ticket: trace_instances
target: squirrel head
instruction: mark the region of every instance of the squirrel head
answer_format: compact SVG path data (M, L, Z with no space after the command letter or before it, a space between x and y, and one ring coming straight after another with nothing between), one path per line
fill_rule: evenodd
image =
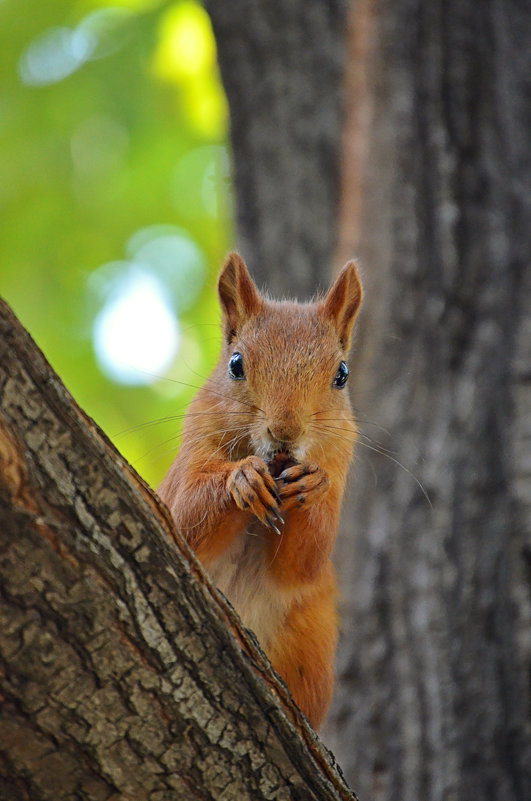
M336 448L343 423L352 422L350 406L346 385L348 372L345 360L350 347L353 326L361 303L362 289L355 263L351 261L346 264L324 297L312 303L271 300L259 292L251 278L243 259L236 253L229 253L218 278L218 291L222 315L224 342L218 372L224 382L223 392L235 400L234 414L238 412L248 421L249 437L253 452L267 460L275 453L284 452L298 460L308 456L317 441L322 448L323 438L329 438ZM351 436L344 430L343 437L349 450L356 431L351 424Z

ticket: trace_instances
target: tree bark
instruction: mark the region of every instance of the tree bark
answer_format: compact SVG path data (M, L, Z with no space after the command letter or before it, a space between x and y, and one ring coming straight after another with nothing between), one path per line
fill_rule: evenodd
M175 529L165 508L122 459L91 420L81 412L9 309L0 303L0 799L104 801L190 799L233 801L265 799L355 799L338 774L332 756L321 746L259 648L222 596L216 591Z
M345 139L356 138L366 156L361 174L346 173L344 182L363 182L362 204L343 211L340 250L350 241L352 228L360 232L356 248L365 267L366 301L356 378L359 417L366 422L359 442L356 475L336 558L344 594L343 634L334 707L326 735L362 795L374 799L463 799L517 801L531 797L530 599L531 489L529 462L531 435L530 335L531 169L530 123L531 31L528 9L515 3L412 0L399 3L368 3L367 48L358 68L365 72L370 105L368 122L360 130L360 98L351 97L353 124ZM353 29L361 3L353 4Z
M335 242L338 197L341 112L341 78L343 67L346 2L341 0L323 3L318 0L233 0L226 2L207 1L205 5L211 17L216 38L221 72L229 103L235 179L239 246L256 280L278 298L289 290L302 299L311 296L326 276Z

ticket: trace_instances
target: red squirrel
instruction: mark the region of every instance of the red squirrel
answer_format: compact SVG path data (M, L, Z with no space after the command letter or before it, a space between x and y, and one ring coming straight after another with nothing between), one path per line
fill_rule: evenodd
M341 502L356 431L346 386L348 371L345 361L362 295L361 285L354 262L347 263L325 296L314 303L272 301L259 293L238 253L229 254L217 281L222 316L223 342L219 363L191 404L184 422L181 447L158 491L178 526L210 575L257 638L298 705L315 729L319 726L330 704L333 681L333 661L337 634L335 578L330 556L337 529Z

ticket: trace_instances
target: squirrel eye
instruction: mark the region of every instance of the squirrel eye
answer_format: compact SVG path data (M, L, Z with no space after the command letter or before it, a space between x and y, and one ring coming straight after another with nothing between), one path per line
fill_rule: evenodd
M345 361L341 360L339 364L338 369L334 378L333 383L334 388L343 388L346 384L348 378L349 372L348 368Z
M243 366L243 359L241 353L235 352L231 357L228 364L228 369L229 375L232 379L239 380L243 380L245 377Z

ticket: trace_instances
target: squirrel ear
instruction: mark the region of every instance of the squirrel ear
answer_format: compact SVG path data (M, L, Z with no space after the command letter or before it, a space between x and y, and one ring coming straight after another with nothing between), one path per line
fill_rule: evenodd
M260 295L250 276L245 263L238 253L232 251L227 257L218 278L218 293L223 317L223 321L226 335L228 342L232 340L243 323L248 317L258 312L262 306Z
M348 351L354 322L361 303L362 295L362 287L354 261L349 261L342 269L334 283L321 302L325 317L332 321L337 331L341 345L344 351Z

